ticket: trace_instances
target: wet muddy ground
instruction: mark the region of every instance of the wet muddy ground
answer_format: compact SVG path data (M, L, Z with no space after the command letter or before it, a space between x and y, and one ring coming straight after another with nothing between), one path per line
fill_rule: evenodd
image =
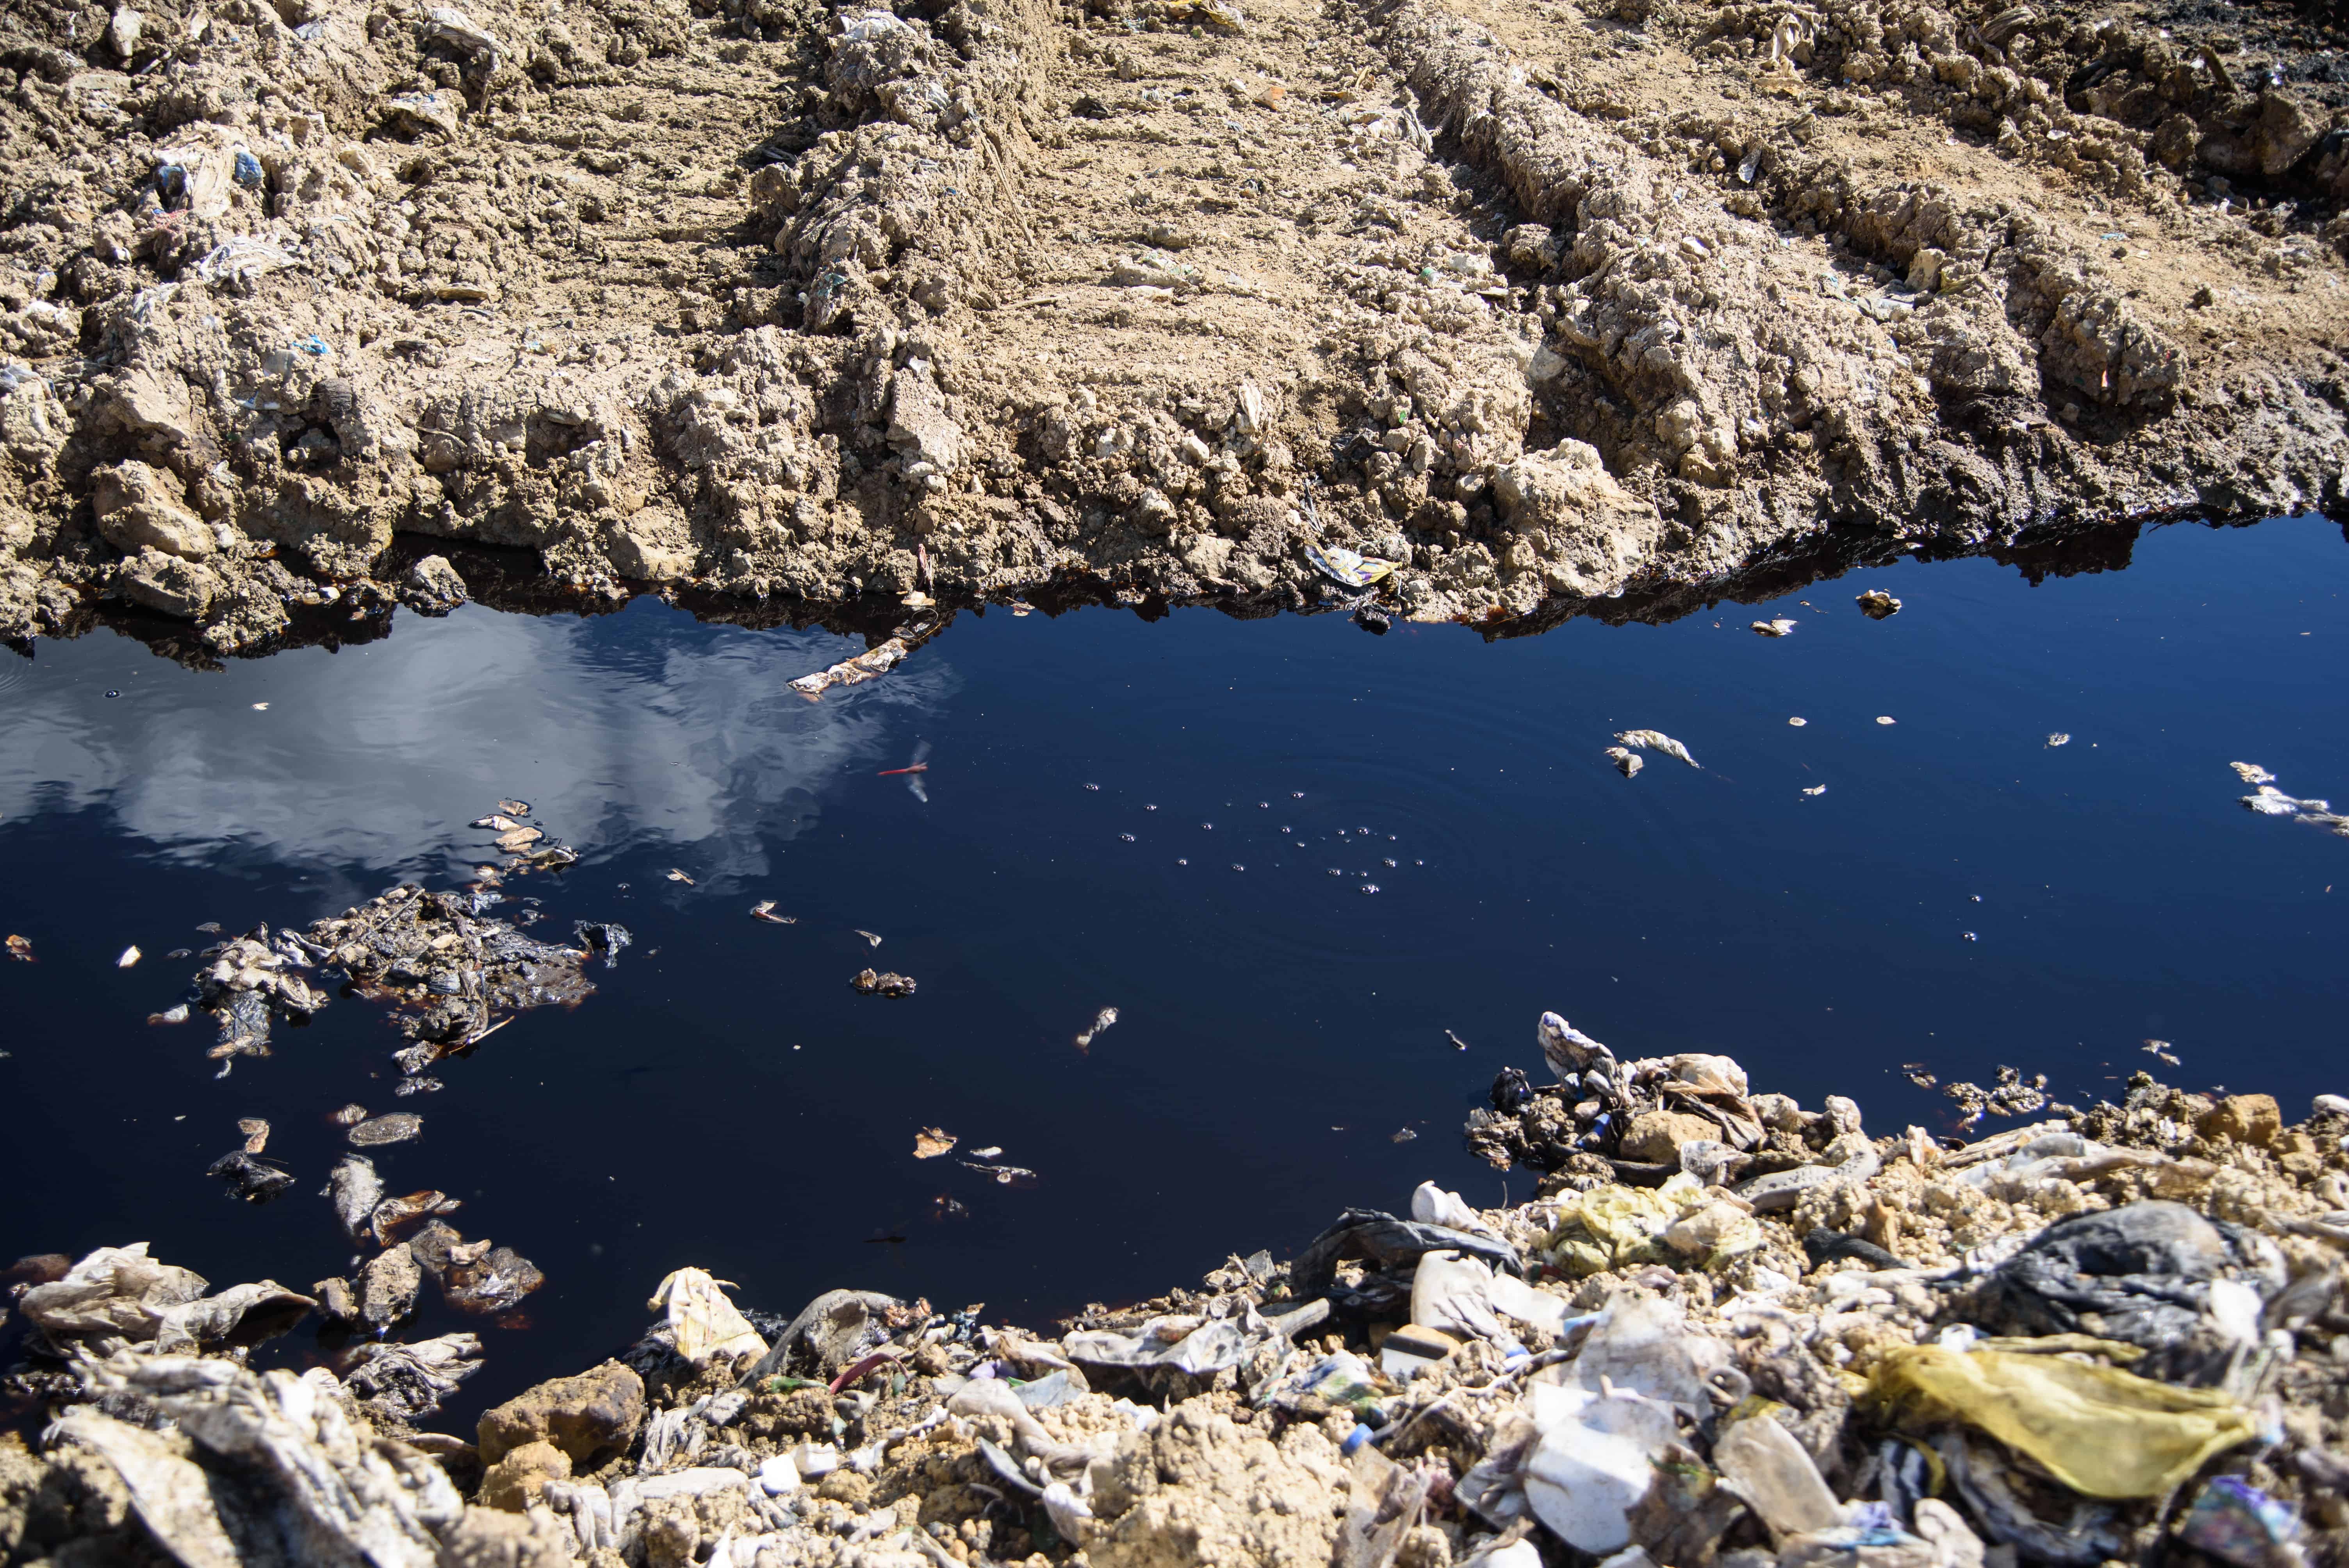
M1953 1126L1959 1109L1903 1069L1987 1083L2012 1063L2079 1104L2111 1097L2138 1067L2299 1103L2335 1086L2347 844L2319 827L2247 812L2234 760L2263 765L2293 797L2349 797L2335 691L2349 559L2337 525L2311 517L2241 530L2161 529L2073 553L1888 566L1643 626L1576 622L1533 639L1405 624L1374 638L1340 617L964 614L883 677L805 701L787 683L863 651L863 638L707 624L649 599L597 617L399 614L386 637L198 673L105 634L0 664L0 845L32 963L5 962L8 1256L144 1240L215 1280L332 1278L351 1260L319 1189L349 1144L337 1109L421 1114L420 1138L368 1150L393 1194L431 1188L463 1201L451 1223L528 1256L548 1281L510 1315L480 1320L427 1303L400 1337L480 1331L486 1367L451 1402L454 1421L635 1336L649 1283L687 1263L738 1283L737 1300L788 1311L828 1285L859 1285L1035 1324L1093 1299L1147 1295L1260 1245L1285 1256L1348 1202L1433 1178L1496 1204L1505 1182L1460 1147L1458 1123L1504 1064L1539 1069L1524 1020L1564 1001L1578 1026L1650 1054L1720 1048L1803 1100L1851 1094L1879 1125ZM409 878L449 889L487 862L500 801L520 801L580 862L507 881L497 913L564 944L578 921L619 922L634 938L575 1007L523 1011L406 1098L388 1014L342 995L219 1080L210 1022L151 1026L225 929L301 928ZM258 1116L295 1186L271 1204L239 1204L204 1172ZM1699 769L1656 752L1627 780L1601 752L1639 727L1683 741ZM858 995L864 968L912 976L911 997ZM308 1328L265 1353L298 1363L322 1352ZM923 1129L955 1136L954 1154L916 1161ZM1904 605L1876 622L1852 602L1870 588Z

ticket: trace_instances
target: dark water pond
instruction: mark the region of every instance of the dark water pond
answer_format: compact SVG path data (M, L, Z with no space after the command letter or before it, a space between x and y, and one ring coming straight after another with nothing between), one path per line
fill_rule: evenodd
M511 1324L486 1329L488 1364L450 1420L626 1342L665 1270L701 1264L771 1309L850 1284L1028 1321L1193 1280L1233 1251L1294 1249L1349 1202L1399 1207L1431 1175L1484 1202L1528 1191L1462 1153L1456 1128L1503 1064L1539 1068L1533 1020L1552 1006L1625 1055L1723 1049L1804 1101L1849 1092L1880 1130L1953 1119L1899 1064L1982 1079L2013 1062L2073 1099L2109 1092L2168 1039L2183 1082L2271 1089L2291 1104L2343 1084L2349 841L2242 810L2232 759L2265 764L2292 794L2349 797L2349 551L2333 523L2149 532L2128 569L2029 583L1990 561L1900 565L1657 626L1577 624L1495 645L1457 627L1366 635L1340 618L968 614L886 679L806 704L784 684L862 646L840 636L706 626L652 601L594 620L466 610L367 645L191 673L107 634L0 662L0 920L39 960L0 964L2 1256L141 1241L222 1284L267 1275L301 1287L349 1264L318 1188L340 1145L326 1113L347 1101L423 1112L423 1138L378 1153L392 1191L438 1186L466 1199L460 1227L524 1252L550 1281ZM351 998L215 1081L208 1026L149 1027L194 971L199 922L301 923L411 876L446 886L482 853L468 820L518 795L585 860L529 886L560 933L576 917L620 920L638 940L577 1011L529 1013L443 1072L445 1092L395 1101L384 1017ZM254 1115L301 1184L268 1207L237 1205L202 1173ZM927 1125L1039 1173L1019 1189L911 1150ZM1599 753L1630 727L1680 738L1703 769L1657 757L1627 782ZM912 999L858 997L846 980L868 963L917 978ZM886 777L928 744L927 801ZM1907 602L1879 624L1851 603L1869 585ZM1071 1037L1112 1005L1121 1019L1081 1053ZM1745 627L1780 614L1798 626L1775 641ZM432 1307L409 1333L466 1326ZM749 919L766 898L798 924ZM305 1330L272 1354L314 1354Z

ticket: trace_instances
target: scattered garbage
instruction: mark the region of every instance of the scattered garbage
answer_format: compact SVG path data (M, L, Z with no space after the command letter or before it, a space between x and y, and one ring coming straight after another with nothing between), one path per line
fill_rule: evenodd
M2068 733L2055 732L2048 735L2045 741L2045 747L2051 748L2068 745L2072 738Z
M1625 747L1652 750L1682 761L1692 768L1700 767L1683 744L1654 729L1637 729L1616 733L1614 738Z
M1567 1548L1632 1568L1985 1568L2018 1561L2091 1567L2176 1542L2235 1568L2293 1568L2335 1561L2343 1533L2341 1253L2349 1242L2349 1098L2321 1096L2295 1128L2264 1095L2190 1096L2135 1075L2121 1104L2053 1107L2036 1076L2002 1068L1999 1088L2051 1117L1966 1144L1915 1128L1872 1138L1856 1101L1757 1092L1735 1059L1706 1051L1628 1058L1548 1012L1536 1032L1554 1088L1505 1068L1466 1132L1488 1161L1539 1172L1530 1200L1486 1211L1430 1181L1411 1191L1407 1215L1349 1208L1288 1261L1234 1255L1195 1289L1074 1315L1054 1338L871 1291L827 1290L789 1320L741 1306L703 1269L677 1268L651 1294L656 1323L618 1361L534 1387L482 1416L472 1445L413 1430L483 1365L479 1336L371 1335L302 1376L241 1366L242 1347L317 1310L346 1324L396 1330L432 1279L458 1311L508 1311L544 1280L526 1258L450 1229L438 1191L388 1198L366 1155L345 1155L326 1191L363 1264L304 1296L266 1281L222 1292L134 1246L26 1263L26 1347L57 1405L37 1465L61 1488L83 1464L121 1478L127 1520L183 1562L226 1564L267 1519L297 1520L323 1560L401 1562L636 1562L757 1568L833 1561L909 1568L1081 1552L1107 1568L1199 1561L1530 1568ZM1009 1186L1036 1180L988 1144L957 1162ZM954 1135L921 1128L917 1158L953 1154Z
M128 947L120 954L116 961L116 967L126 969L135 965L142 955L140 948L134 944Z
M771 923L787 924L797 923L797 916L781 915L776 913L776 901L765 900L753 906L750 913L753 918Z
M1617 768L1627 779L1636 777L1644 765L1644 759L1638 754L1623 747L1607 748L1604 754L1611 759Z
M1782 637L1790 634L1796 626L1797 623L1792 619L1779 618L1764 621L1756 621L1751 624L1751 629L1759 634L1770 637Z
M876 948L883 944L884 939L880 934L862 929L854 929L854 934L866 940L869 946Z
M1804 787L1799 793L1806 797L1816 797L1826 792L1827 787L1824 785Z
M1806 727L1808 720L1800 717L1790 717L1786 721L1789 727Z
M5 944L9 956L13 959L24 962L34 962L33 948L30 940L19 934L11 934L6 937Z
M1896 719L1888 716L1878 716L1874 722L1880 726L1890 726L1897 723Z
M2333 813L2328 799L2290 797L2269 781L2273 776L2252 765L2238 763L2230 765L2248 782L2257 774L2260 780L2254 793L2240 798L2242 804L2255 814L2290 818L2314 826L2323 827L2339 836L2349 837L2349 815Z
M1856 602L1862 614L1873 620L1882 620L1899 613L1902 606L1900 600L1881 590L1867 590L1857 595Z
M1088 1050L1092 1043L1104 1031L1118 1022L1120 1010L1113 1006L1105 1006L1100 1010L1090 1026L1074 1037L1074 1043L1080 1050Z
M869 967L858 972L851 980L852 988L863 995L875 995L886 997L903 997L914 995L916 989L916 982L908 976L892 972L878 972Z

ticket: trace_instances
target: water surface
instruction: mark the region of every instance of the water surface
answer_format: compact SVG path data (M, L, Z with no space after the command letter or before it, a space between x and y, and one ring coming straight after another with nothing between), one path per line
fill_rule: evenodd
M436 1186L466 1198L459 1227L526 1253L550 1279L514 1322L484 1330L490 1361L450 1420L625 1343L662 1272L694 1263L783 1311L850 1284L1028 1321L1193 1280L1233 1252L1292 1250L1350 1202L1397 1207L1430 1175L1485 1203L1531 1191L1462 1153L1456 1128L1502 1065L1538 1068L1532 1020L1551 1006L1627 1056L1721 1049L1804 1101L1849 1092L1879 1131L1952 1118L1900 1065L1982 1079L2013 1063L2075 1099L2112 1092L2167 1039L2184 1083L2272 1090L2292 1112L2341 1081L2349 841L2244 811L2230 760L2263 763L2292 794L2349 797L2342 696L2349 552L2335 524L2149 532L2127 570L2029 582L1993 562L1909 562L1655 626L1576 623L1517 642L1439 626L1371 637L1340 618L967 614L885 679L807 704L785 682L863 646L830 634L707 626L649 599L593 620L466 609L367 645L188 672L108 633L0 662L0 923L31 939L37 964L2 964L5 1255L143 1241L222 1284L265 1275L302 1287L351 1263L317 1191L339 1148L334 1106L421 1110L423 1139L377 1153L392 1191ZM625 923L638 940L576 1012L527 1014L443 1073L445 1092L395 1101L390 1027L355 998L216 1081L209 1026L149 1027L194 971L199 923L305 923L409 877L450 885L486 848L466 822L519 796L585 861L509 890L543 899L545 934L584 917ZM255 1114L301 1184L268 1207L236 1205L202 1173ZM1038 1172L1019 1188L911 1150L926 1125ZM1659 757L1626 781L1600 751L1630 727L1680 738L1703 768ZM858 997L846 980L868 963L917 978L912 999ZM1907 608L1874 624L1851 604L1862 586L1890 590ZM926 802L890 777L927 744ZM1110 1005L1121 1018L1083 1052L1072 1037ZM467 1326L431 1307L403 1336ZM1778 640L1745 629L1775 615L1798 623ZM764 898L798 924L749 919ZM315 1355L306 1330L273 1353Z

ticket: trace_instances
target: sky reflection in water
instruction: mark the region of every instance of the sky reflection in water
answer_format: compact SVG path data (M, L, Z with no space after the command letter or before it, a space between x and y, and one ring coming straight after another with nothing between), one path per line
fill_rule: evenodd
M378 1153L393 1191L433 1185L467 1198L459 1227L526 1253L550 1275L451 1418L633 1336L661 1273L698 1263L773 1309L847 1283L1028 1318L1195 1279L1231 1250L1293 1250L1347 1202L1398 1207L1431 1174L1485 1202L1531 1190L1460 1152L1458 1122L1504 1063L1538 1068L1532 1020L1551 1006L1628 1056L1718 1048L1804 1100L1850 1092L1879 1131L1951 1118L1899 1065L1986 1079L2001 1062L2050 1073L2059 1094L2109 1093L2169 1039L2187 1084L2271 1088L2294 1110L2340 1080L2349 841L2243 811L2229 760L2264 763L2292 794L2349 798L2340 678L2349 558L2336 526L2313 520L2149 534L2129 571L2026 584L1991 562L1901 565L1654 627L1583 624L1497 645L1450 626L1370 638L1338 619L968 615L885 680L806 704L785 683L859 647L831 634L704 626L652 602L590 622L467 610L367 645L186 673L106 634L0 663L0 860L39 964L5 964L7 1254L144 1240L222 1284L268 1274L300 1287L348 1265L317 1189L339 1146L325 1113L347 1100L424 1113L422 1140ZM545 899L543 934L616 918L638 939L575 1014L530 1014L446 1071L444 1093L394 1102L387 1026L351 998L215 1082L205 1026L148 1028L194 969L195 924L306 922L411 875L443 885L487 847L465 824L511 795L586 861L512 891ZM274 1205L237 1207L202 1175L253 1114L301 1183ZM910 1150L930 1124L1040 1173L1025 1191ZM1630 727L1682 738L1702 769L1660 757L1626 782L1599 752ZM911 1000L858 998L845 981L867 963L917 977ZM1877 624L1851 606L1860 587L1889 588L1909 608ZM929 741L928 804L887 778ZM1103 1005L1122 1016L1085 1051L1071 1043ZM465 1326L431 1308L403 1336ZM1744 630L1775 614L1799 623L1784 640ZM796 926L748 919L770 897Z

